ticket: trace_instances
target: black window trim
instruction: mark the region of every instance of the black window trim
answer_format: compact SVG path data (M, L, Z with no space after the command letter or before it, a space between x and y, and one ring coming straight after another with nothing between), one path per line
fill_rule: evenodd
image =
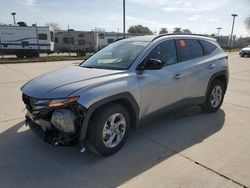
M200 58L205 56L204 50L202 45L199 40L201 39L191 38L179 38L174 40L176 40L177 50L178 48L178 53L180 57L180 62L183 62L192 60ZM198 41L198 42L200 45L202 49L203 53L203 55L199 57L194 58L186 60L182 60L180 49L178 42L180 40L194 40Z

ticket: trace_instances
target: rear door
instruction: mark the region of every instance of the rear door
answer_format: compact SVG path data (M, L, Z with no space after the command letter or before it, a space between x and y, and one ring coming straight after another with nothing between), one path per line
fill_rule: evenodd
M200 41L196 39L180 39L178 40L177 41L178 49L180 54L180 58L183 64L185 77L185 93L186 97L184 98L195 98L204 96L206 91L207 86L207 82L211 75L215 73L216 68L211 58L205 54L205 51Z

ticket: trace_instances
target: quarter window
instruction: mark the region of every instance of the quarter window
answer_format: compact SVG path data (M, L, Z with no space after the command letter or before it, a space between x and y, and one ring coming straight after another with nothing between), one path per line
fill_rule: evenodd
M211 54L216 48L217 47L213 44L207 41L201 40L200 41L202 45L204 50L204 54L207 55Z
M165 63L165 65L169 65L177 63L177 57L175 44L174 40L167 40L163 42L162 42L155 47L148 55L146 59L146 60L151 59L158 59Z
M198 40L192 39L185 39L181 40L177 40L180 51L181 59L183 61L189 60L201 57L203 56L203 50L201 45Z
M38 39L41 40L47 40L47 34L40 33L39 35L38 33Z

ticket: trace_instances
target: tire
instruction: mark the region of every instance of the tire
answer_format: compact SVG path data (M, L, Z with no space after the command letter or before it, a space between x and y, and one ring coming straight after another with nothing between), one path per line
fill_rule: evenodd
M100 108L96 111L90 121L90 123L88 127L87 138L87 148L89 149L96 154L102 156L108 156L113 154L120 150L123 145L124 145L127 138L130 127L130 117L128 112L125 107L119 104L113 103L111 103ZM111 129L111 121L112 117L116 117L114 118L114 122L121 123L121 122L125 122L124 124L120 124L119 128L115 131L119 130L119 135L113 131L113 135L117 134L118 135L112 137L109 133L105 134L104 129L107 133L108 131L112 132ZM112 141L108 147L107 145L109 140L113 140ZM124 125L125 123L125 127L124 129ZM106 128L109 127L109 129Z
M244 57L244 54L240 54L241 57Z
M218 111L222 104L224 99L225 90L225 86L224 85L220 80L216 79L214 80L213 80L208 91L205 102L201 105L202 111L210 113ZM216 96L218 97L213 97ZM215 91L215 95L214 93ZM217 92L217 96L216 94ZM216 100L217 99L219 100Z

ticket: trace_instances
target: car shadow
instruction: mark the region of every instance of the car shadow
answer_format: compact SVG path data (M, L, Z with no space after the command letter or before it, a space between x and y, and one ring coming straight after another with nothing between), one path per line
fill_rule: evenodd
M99 157L87 151L83 154L80 154L78 146L72 147L58 147L52 146L42 141L33 133L28 129L23 128L25 122L21 121L0 134L0 146L1 150L0 165L0 187L12 187L16 186L27 187L67 187L71 186L76 187L113 187L118 186L146 171L156 165L172 156L177 154L190 147L201 142L216 133L223 127L225 116L223 109L213 114L208 114L202 113L199 107L189 107L182 109L176 110L169 113L162 114L153 120L143 124L137 131L132 131L124 147L118 153L106 158Z

